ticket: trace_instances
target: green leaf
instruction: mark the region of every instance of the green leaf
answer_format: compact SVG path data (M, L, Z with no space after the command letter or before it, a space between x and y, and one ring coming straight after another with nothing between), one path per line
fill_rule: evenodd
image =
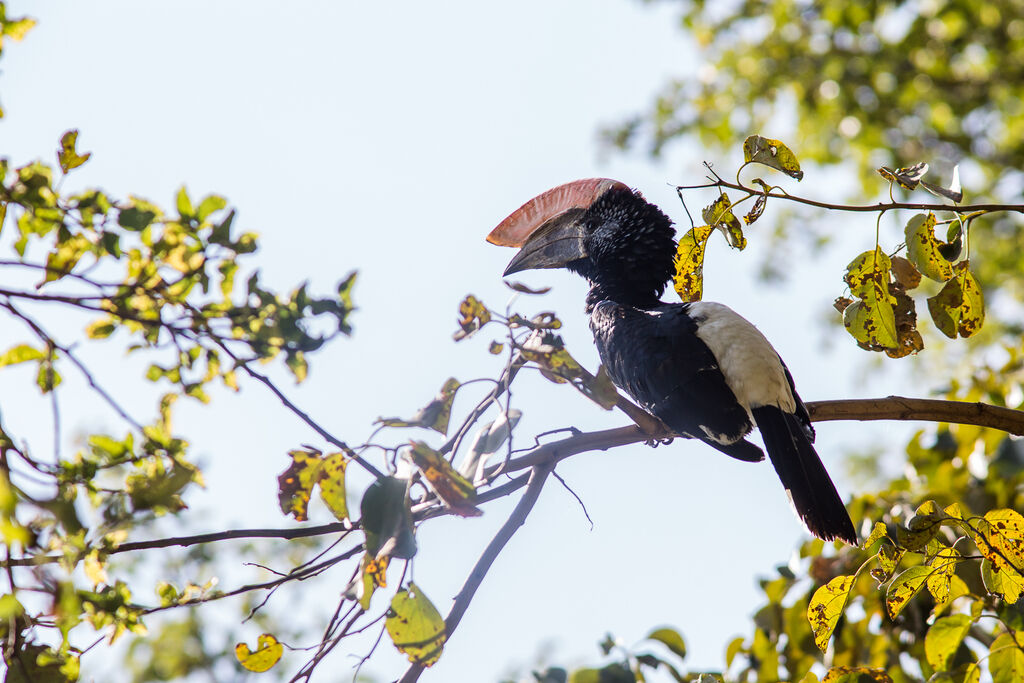
M973 622L969 616L964 614L958 614L939 619L930 627L925 638L925 654L930 666L937 671L946 671L951 659L958 649L966 636Z
M1004 633L996 638L990 648L989 668L992 678L992 683L1020 683L1024 678L1024 633L1018 632L1016 634Z
M366 537L366 551L375 557L390 556L402 559L411 559L417 551L414 529L408 494L408 480L391 477L385 477L374 481L364 494L360 505L362 526Z
M259 673L268 671L279 661L283 654L283 646L273 635L265 633L258 637L256 651L251 651L246 643L238 643L235 648L235 655L240 664L248 670Z
M912 217L908 222L905 228L905 237L909 259L923 275L935 281L944 282L950 279L953 275L953 268L940 251L942 244L936 239L935 234L936 216L930 212L926 215L919 214Z
M205 221L211 214L224 208L227 206L227 201L224 197L217 195L209 195L201 201L196 214L196 218L201 222Z
M45 358L44 352L36 348L26 344L19 344L9 349L0 356L0 367L18 364L30 361L35 361Z
M677 251L674 262L675 266L675 274L673 278L674 288L683 302L701 301L703 294L703 263L707 241L713 229L710 225L691 228L679 241Z
M910 601L923 587L927 578L932 571L930 567L920 565L909 568L894 578L890 584L886 597L886 608L891 618L895 619L903 610Z
M179 190L176 199L176 207L179 214L183 219L186 219L194 216L195 212L192 202L188 195L186 187L183 185Z
M86 153L83 155L78 154L75 148L77 139L79 132L76 128L63 133L60 142L60 147L57 152L58 162L63 172L66 173L70 170L78 167L82 165L91 157L91 153Z
M844 575L833 578L826 584L818 588L813 595L808 605L807 614L814 636L814 641L818 648L824 652L827 647L828 642L845 607L856 577L852 575Z
M744 162L759 163L780 171L800 181L803 175L799 162L796 156L785 144L778 140L766 138L759 135L751 135L743 142Z
M396 648L407 656L411 663L427 667L437 662L441 655L447 636L445 622L435 607L414 583L410 583L407 589L400 589L393 599L385 621L385 627Z
M927 300L929 311L938 329L949 338L954 339L959 335L964 338L972 336L982 327L985 315L984 299L980 286L969 270L969 262L963 261L954 266L954 275L938 293Z
M681 659L686 658L686 647L685 642L682 636L677 630L667 627L663 627L654 630L647 635L647 639L660 642Z

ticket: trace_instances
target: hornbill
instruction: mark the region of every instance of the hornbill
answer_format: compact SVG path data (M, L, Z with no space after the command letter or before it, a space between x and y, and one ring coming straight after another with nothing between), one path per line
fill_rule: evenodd
M585 308L600 357L614 383L677 434L702 441L732 457L746 461L763 461L761 449L744 438L757 425L770 459L797 512L811 533L823 539L857 544L857 534L842 501L812 444L815 434L806 408L797 393L790 372L769 342L756 327L728 307L714 302L664 303L659 299L674 273L675 244L673 223L659 208L619 181L596 178L567 183L539 195L508 216L486 237L490 243L521 248L504 272L505 276L527 269L565 267L589 280Z

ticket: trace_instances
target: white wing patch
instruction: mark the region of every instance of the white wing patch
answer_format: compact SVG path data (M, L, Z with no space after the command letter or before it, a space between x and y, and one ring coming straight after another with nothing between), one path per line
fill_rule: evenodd
M713 302L696 302L689 305L687 312L697 323L697 335L708 347L717 360L727 383L739 402L749 413L751 408L766 406L775 406L788 413L796 412L796 404L778 354L761 332L750 322L725 305Z

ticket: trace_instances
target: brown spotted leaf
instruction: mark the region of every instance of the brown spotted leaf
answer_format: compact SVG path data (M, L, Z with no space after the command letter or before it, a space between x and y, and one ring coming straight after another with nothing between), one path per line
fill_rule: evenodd
M983 295L979 284L969 270L969 262L963 261L954 266L954 275L937 294L927 300L929 311L936 326L943 334L952 339L958 336L966 338L975 334L983 325L985 312Z
M862 252L848 266L844 279L850 288L852 294L859 299L847 306L843 312L844 325L861 346L873 350L894 349L899 347L894 309L895 299L890 295L889 284L890 258L877 246L873 251Z
M688 302L700 301L703 294L703 263L707 241L713 229L710 225L691 228L679 241L675 261L674 288L682 301Z
M893 683L892 679L884 669L877 668L850 666L839 666L837 667L832 667L826 674L820 683Z
M797 157L785 144L778 140L766 138L759 135L751 135L743 142L743 149L745 162L759 163L780 171L800 181L803 176Z
M468 295L459 305L459 313L461 317L458 323L461 329L453 334L453 338L457 341L467 338L491 321L491 314L484 304L472 295Z
M476 498L476 490L472 483L456 471L441 454L422 442L412 441L409 456L430 487L445 504L459 515L464 517L479 516L483 513L473 505Z
M815 644L824 652L827 647L828 642L845 607L856 577L852 575L846 575L833 578L826 584L818 588L813 595L808 606L807 614L814 636Z
M279 489L279 505L282 512L286 515L291 515L298 521L306 521L308 517L308 505L312 494L312 490L319 478L321 465L321 452L315 449L308 448L289 451L292 461L288 468L278 477Z
M919 565L906 570L894 578L890 584L886 597L886 608L891 618L895 619L903 610L914 596L920 591L932 570L930 567Z
M920 351L924 348L923 338L917 328L916 306L913 298L908 295L899 283L893 282L890 291L895 303L893 307L894 321L896 327L897 347L892 349L888 348L883 349L887 356L894 358L901 358Z
M953 269L949 262L940 251L940 247L944 244L935 237L936 216L930 212L926 215L920 213L910 218L905 228L905 235L908 258L924 276L939 282L945 282L953 276Z

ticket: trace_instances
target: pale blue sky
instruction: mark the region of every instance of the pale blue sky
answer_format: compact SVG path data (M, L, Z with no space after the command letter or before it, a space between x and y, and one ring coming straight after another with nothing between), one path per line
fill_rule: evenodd
M377 416L413 414L451 374L461 379L497 374L500 361L486 353L486 338L455 346L451 341L457 303L469 291L498 308L509 298L499 276L512 253L484 243L486 232L523 201L556 184L593 175L614 177L642 190L682 224L687 220L669 184L700 181L704 155L696 143L674 147L661 162L599 153L596 130L645 105L667 77L695 73L698 55L678 28L671 4L614 0L479 2L65 2L9 2L9 14L33 13L40 23L23 44L6 45L0 91L7 116L0 124L0 153L17 166L41 156L49 162L61 132L76 126L92 160L68 179L68 187L100 185L114 195L140 194L168 206L182 182L195 195L218 191L239 209L236 225L261 233L263 248L257 259L268 282L283 288L307 279L323 293L353 267L360 270L353 335L313 357L311 380L289 392L331 431L354 444L364 440ZM582 497L596 526L591 531L576 502L556 484L549 486L530 520L498 560L438 666L424 681L493 681L512 664L531 662L541 640L553 640L561 663L596 660L596 643L609 628L630 643L658 624L675 624L688 639L691 666L720 667L730 637L748 634L758 574L786 561L803 533L769 464L740 464L696 443L678 443L653 450L640 446L575 457L558 470ZM193 529L288 524L277 509L276 477L286 464L285 451L314 437L256 386L247 385L241 396L218 395L212 406L181 405L176 425L208 460L207 489L190 497ZM706 296L729 304L760 326L787 361L806 401L864 394L847 369L853 345L834 330L843 361L820 350L821 324L850 251L802 262L795 253L790 286L767 289L754 278L765 248L754 230L746 253L729 252L720 240L708 249ZM415 570L417 582L445 613L473 562L510 507L497 503L479 520L442 520L424 526ZM567 424L594 430L626 422L539 378L528 378L516 393L522 443L535 433ZM554 285L552 294L521 306L558 310L569 347L589 368L598 365L582 311L583 282L563 272L524 273L531 286ZM882 427L821 425L818 447L844 495L850 494L839 460L846 442L882 432ZM117 423L99 407L88 402L63 408L68 435ZM385 642L371 670L386 679L404 669L403 659ZM341 654L324 667L317 681L348 680L349 661ZM346 578L340 570L312 601L332 605ZM898 376L878 379L871 394L898 393ZM135 397L134 376L125 370L114 387ZM31 410L7 402L4 419L29 418ZM282 602L311 589L299 584L277 594ZM709 157L721 169L735 162L735 154ZM139 415L149 415L149 399L138 398ZM18 337L4 329L0 342Z

